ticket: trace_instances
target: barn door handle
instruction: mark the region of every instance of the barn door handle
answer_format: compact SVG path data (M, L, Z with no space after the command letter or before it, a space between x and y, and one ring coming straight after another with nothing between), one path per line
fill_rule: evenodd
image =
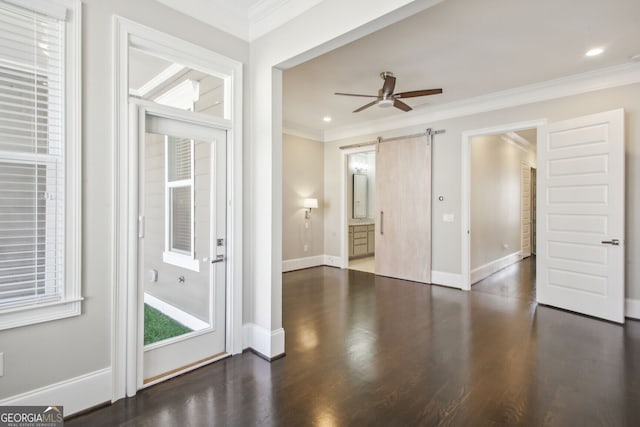
M608 244L610 245L619 246L619 239L610 239L612 240L605 241L601 241L602 244Z
M383 231L384 225L384 213L382 210L380 213L380 235L383 235L384 233L384 229Z

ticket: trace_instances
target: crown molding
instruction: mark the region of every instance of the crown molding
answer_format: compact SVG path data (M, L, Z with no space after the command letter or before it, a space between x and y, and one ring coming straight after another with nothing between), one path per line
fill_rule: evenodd
M408 113L403 116L360 123L355 125L341 127L324 131L324 142L328 142L368 135L455 118L508 108L600 90L636 83L640 82L640 63L628 63L620 65L529 85L467 99Z
M209 25L241 39L245 41L249 41L249 23L247 9L241 3L225 0L192 0L188 1L178 0L155 0L162 4Z
M160 3L248 42L255 40L298 16L324 0L261 0L248 7L246 2L234 0L156 0Z
M261 0L249 7L248 14L248 25L249 35L248 40L253 41L293 19L311 8L322 2L323 0Z
M287 134L293 136L319 142L324 142L324 132L320 130L304 128L296 125L290 124L285 124L282 130L283 134Z

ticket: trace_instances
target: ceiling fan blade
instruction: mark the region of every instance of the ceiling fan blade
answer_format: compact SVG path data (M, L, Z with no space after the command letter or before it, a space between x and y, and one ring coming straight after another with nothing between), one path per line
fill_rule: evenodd
M388 75L385 75L384 82L382 90L382 93L383 99L392 95L395 87L396 79L394 76L390 75L386 74Z
M375 100L369 103L364 105L357 109L352 112L356 113L359 112L370 107L374 105L378 102L378 99Z
M437 89L420 90L404 92L395 94L393 98L407 98L432 95L439 94L440 94L444 91L440 88Z
M399 99L394 99L394 107L398 108L406 112L412 110L412 109L410 106L403 102L398 100Z
M378 98L378 95L369 95L359 94L341 93L333 93L336 95L346 96L363 97Z

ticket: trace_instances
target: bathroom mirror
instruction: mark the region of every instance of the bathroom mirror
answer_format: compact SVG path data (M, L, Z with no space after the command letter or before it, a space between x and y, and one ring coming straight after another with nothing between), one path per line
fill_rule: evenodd
M367 175L357 173L353 175L353 203L352 216L354 219L358 219L367 218Z

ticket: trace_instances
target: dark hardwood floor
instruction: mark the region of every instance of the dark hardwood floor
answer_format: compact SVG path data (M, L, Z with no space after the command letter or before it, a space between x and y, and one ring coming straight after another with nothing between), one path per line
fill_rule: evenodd
M630 321L622 326L534 304L532 260L527 260L479 283L469 292L378 277L368 273L323 267L287 273L283 277L283 318L286 335L286 357L269 363L251 353L244 353L139 392L138 396L69 420L66 426L253 426L260 425L307 426L492 426L496 425L603 426L640 426L640 322Z

